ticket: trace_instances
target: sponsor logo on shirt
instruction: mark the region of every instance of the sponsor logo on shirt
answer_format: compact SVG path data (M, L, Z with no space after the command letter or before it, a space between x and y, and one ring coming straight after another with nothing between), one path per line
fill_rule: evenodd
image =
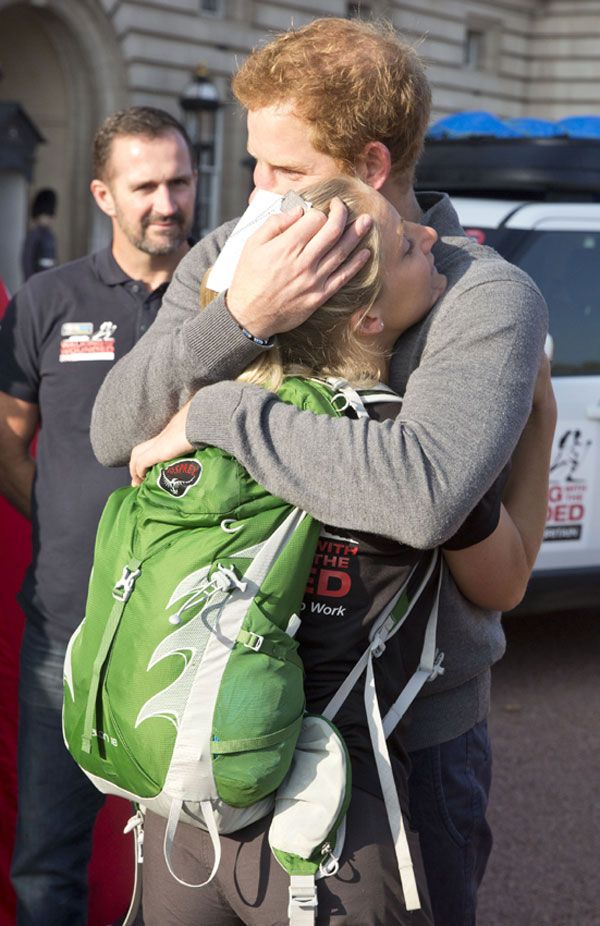
M59 362L69 362L95 360L114 361L115 357L115 340L113 336L118 326L110 321L103 321L95 332L91 322L76 322L63 324L61 328L61 337L59 357Z
M359 543L350 537L343 537L323 530L318 541L308 582L304 594L314 599L307 603L311 613L342 617L346 615L347 605L352 588L352 575L356 565L359 552ZM303 601L302 609L306 609L307 601ZM340 603L339 599L346 603Z

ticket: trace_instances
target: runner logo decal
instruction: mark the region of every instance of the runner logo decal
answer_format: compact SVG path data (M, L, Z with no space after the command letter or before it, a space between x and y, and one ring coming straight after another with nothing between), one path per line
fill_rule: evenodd
M181 459L176 461L160 471L157 484L162 490L177 498L183 497L194 485L198 483L202 473L202 465L195 459Z
M75 322L63 324L61 328L61 337L59 357L59 362L90 361L94 360L115 361L115 340L113 336L118 326L110 321L105 321L100 324L98 330L94 332L92 323L87 322L79 323Z
M592 529L594 502L592 497L597 474L597 450L594 442L592 426L585 422L577 421L568 422L562 421L563 429L555 434L555 442L550 470L547 518L543 540L547 542L575 541L583 548L589 547L593 542L594 533Z

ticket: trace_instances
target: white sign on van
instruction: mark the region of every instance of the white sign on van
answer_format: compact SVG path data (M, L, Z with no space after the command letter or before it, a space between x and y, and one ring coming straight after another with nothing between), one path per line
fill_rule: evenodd
M580 421L570 423L561 421L556 432L551 463L547 518L543 541L576 541L586 546L586 529L592 514L592 496L595 467L596 449L592 429Z

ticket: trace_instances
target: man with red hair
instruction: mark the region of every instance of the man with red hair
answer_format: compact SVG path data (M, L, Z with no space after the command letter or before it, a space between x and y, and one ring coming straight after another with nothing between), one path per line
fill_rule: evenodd
M413 177L430 114L430 88L419 55L389 27L328 17L280 35L250 55L233 81L233 91L248 113L248 151L255 160L255 187L283 194L342 172L354 174L387 197L403 218L435 227L440 239L434 248L436 267L448 277L448 289L428 316L403 335L391 356L389 384L404 397L402 412L393 422L338 420L302 413L264 390L232 380L280 334L299 325L364 263L368 255L359 243L370 222L364 215L347 228L344 205L334 202L327 218L316 210L274 216L247 242L230 287L201 312L197 311L200 280L216 258L233 226L220 227L181 261L154 327L106 379L93 412L92 440L99 459L110 466L125 462L137 444L130 467L136 481L148 466L206 442L233 453L260 484L326 523L387 536L421 550L444 544L462 524L507 463L528 417L547 326L546 308L536 287L522 272L465 237L449 199L440 193L414 194ZM506 647L498 613L472 606L446 574L441 597L440 649L445 653L445 673L427 685L412 708L407 740L413 766L410 799L411 824L419 833L436 926L475 926L476 893L492 846L485 813L492 773L486 719L489 707L491 667ZM191 404L169 421L192 394Z

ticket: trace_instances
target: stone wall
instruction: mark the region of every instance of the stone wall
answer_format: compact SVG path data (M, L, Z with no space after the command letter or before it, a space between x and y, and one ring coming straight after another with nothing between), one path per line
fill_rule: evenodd
M286 0L277 3L270 0L32 0L15 8L11 0L0 0L0 31L3 18L28 8L55 48L66 45L60 34L68 30L73 51L69 61L61 55L69 137L61 143L61 153L69 151L68 161L76 172L79 203L86 185L82 165L94 124L119 104L144 103L160 106L180 117L179 97L197 64L206 65L224 100L220 169L218 216L225 219L238 213L249 189L250 175L245 159L245 125L229 93L229 78L249 50L273 32L304 23L324 12L343 16L358 6L362 15L386 16L407 38L420 44L434 89L434 117L464 109L486 109L505 117L526 115L555 118L578 113L600 113L600 0L375 0L352 5L341 0ZM70 255L85 247L86 235L81 233L81 206L68 204L69 226L78 230L63 237ZM102 230L97 218L94 231L87 216L87 244L96 243ZM21 86L12 73L0 85L0 98L5 99L4 88ZM24 26L21 38L11 34L11 42L27 44L32 34ZM40 166L57 162L48 149L41 157ZM73 180L65 174L56 180L67 192ZM36 185L57 185L44 175L36 178ZM74 49L80 44L79 64ZM90 62L86 72L80 61Z

